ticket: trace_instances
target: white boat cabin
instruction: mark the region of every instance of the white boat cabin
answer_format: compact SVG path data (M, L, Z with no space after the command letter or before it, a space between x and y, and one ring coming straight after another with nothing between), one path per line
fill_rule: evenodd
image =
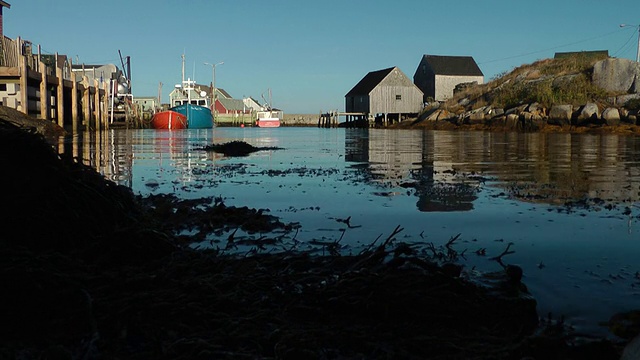
M171 107L187 104L200 105L209 108L211 107L211 100L208 86L200 85L196 84L194 80L187 79L181 84L176 84L174 90L169 94Z

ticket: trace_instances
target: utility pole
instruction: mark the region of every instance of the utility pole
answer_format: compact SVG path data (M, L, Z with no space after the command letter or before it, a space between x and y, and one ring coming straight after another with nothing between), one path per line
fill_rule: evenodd
M638 31L638 40L637 49L636 62L640 62L640 25L634 25L624 24L620 24L620 27L636 27Z
M212 112L214 124L215 124L216 106L216 101L217 97L216 88L215 82L216 66L224 64L224 62L220 62L215 64L208 63L206 62L203 64L208 65L212 66L212 92L211 96L212 100Z

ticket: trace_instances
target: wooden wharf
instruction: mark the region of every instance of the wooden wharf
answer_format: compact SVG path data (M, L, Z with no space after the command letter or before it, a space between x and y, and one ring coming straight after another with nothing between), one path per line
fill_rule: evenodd
M333 112L320 113L318 121L318 127L327 128L338 127L339 123L339 116L345 116L346 120L344 126L349 128L360 127L368 127L371 125L369 121L367 113L353 112L345 112L331 111Z
M32 117L51 121L66 129L70 129L75 132L81 128L106 129L115 125L112 94L117 92L117 82L108 78L101 81L95 77L91 78L79 72L72 70L72 60L65 55L43 55L39 46L34 54L32 43L19 37L15 40L3 36L1 44L2 55L0 59L0 104L17 110Z

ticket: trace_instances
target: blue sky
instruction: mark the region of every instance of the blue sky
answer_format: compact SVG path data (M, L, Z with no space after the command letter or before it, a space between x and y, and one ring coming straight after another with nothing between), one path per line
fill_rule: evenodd
M13 38L20 37L40 46L43 54L64 54L84 64L114 64L121 68L119 50L123 57L130 56L133 96L156 96L162 82L162 99L165 103L173 86L181 82L182 54L186 55L185 74L201 84L209 84L213 79L212 68L202 63L225 63L216 67L216 86L224 89L235 98L251 96L261 102L271 89L273 106L290 113L314 114L323 111L344 110L344 96L367 72L398 66L411 80L423 54L473 56L488 81L518 66L553 56L555 52L594 50L608 50L611 56L636 60L638 27L619 27L621 23L640 25L640 1L544 0L529 2L506 0L460 0L456 1L400 0L325 0L312 2L304 0L121 0L107 1L85 0L52 0L8 1L12 7L3 11L4 35Z

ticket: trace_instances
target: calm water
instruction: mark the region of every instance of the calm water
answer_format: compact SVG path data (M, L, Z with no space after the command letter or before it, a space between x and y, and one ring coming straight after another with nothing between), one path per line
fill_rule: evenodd
M166 131L150 130L114 130L96 133L84 133L60 145L60 152L71 152L112 180L130 187L138 194L174 193L182 198L223 197L227 205L265 208L285 222L299 222L301 226L296 238L304 243L313 240L333 241L340 238L347 251L356 252L379 238L385 239L398 225L404 229L397 237L399 241L432 243L438 246L460 233L455 249L466 252L462 261L467 269L497 271L501 267L489 257L499 255L511 242L514 253L503 257L504 263L520 265L524 270L525 282L537 300L539 314L563 315L579 330L601 334L605 331L597 324L617 312L640 309L640 137L561 134L533 134L402 130L285 128L273 129L242 128ZM282 149L256 152L246 157L228 157L199 150L203 146L234 141L241 140L258 147L277 147ZM604 200L589 203L589 207L565 207L565 202L584 198ZM352 229L336 220L349 218ZM475 254L479 249L486 249L486 257Z

